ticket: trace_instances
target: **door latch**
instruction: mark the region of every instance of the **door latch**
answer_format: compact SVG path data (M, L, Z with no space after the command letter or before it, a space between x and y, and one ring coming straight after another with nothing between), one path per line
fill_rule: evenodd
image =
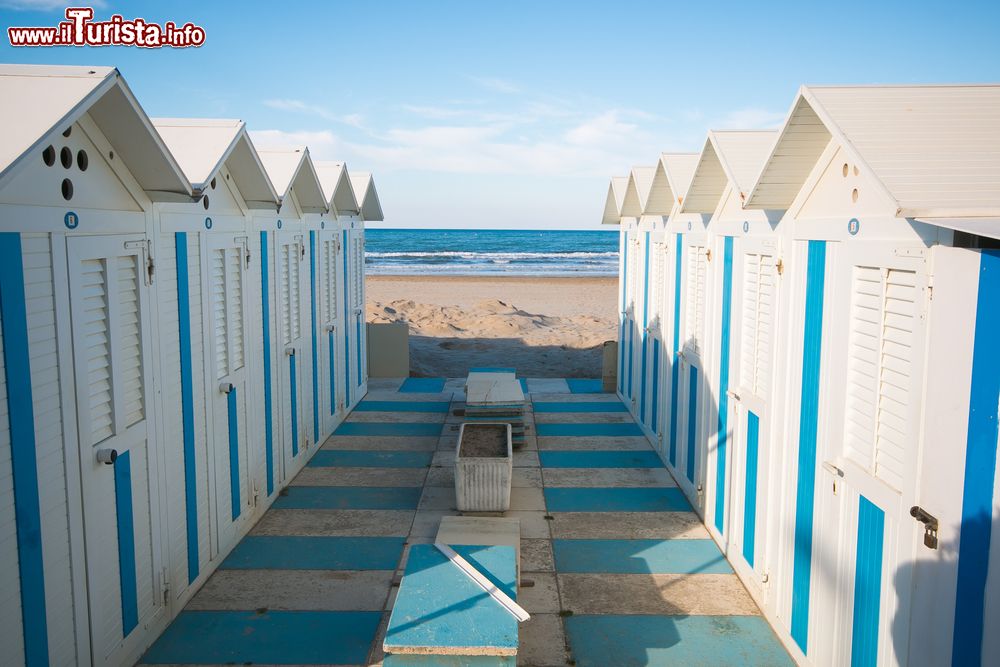
M925 510L917 505L910 508L910 515L920 522L924 524L924 545L931 549L937 549L938 545L938 522L937 518L931 515Z

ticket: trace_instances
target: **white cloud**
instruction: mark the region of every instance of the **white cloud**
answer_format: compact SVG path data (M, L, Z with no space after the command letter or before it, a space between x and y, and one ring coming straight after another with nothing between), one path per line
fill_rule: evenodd
M337 155L341 147L341 143L337 136L328 131L287 131L272 129L266 130L250 131L251 138L255 147L259 149L280 149L307 146L314 159L329 160L339 159Z
M566 132L565 137L569 143L586 146L604 146L623 141L635 134L638 128L635 124L622 122L619 111L611 110L585 120Z
M472 76L468 76L470 80L486 90L506 94L515 94L521 92L521 87L510 81L504 79L492 77Z
M337 114L322 106L308 103L301 100L281 98L264 100L264 105L277 110L302 113L319 117L326 120L359 128L363 126L364 117L360 114Z

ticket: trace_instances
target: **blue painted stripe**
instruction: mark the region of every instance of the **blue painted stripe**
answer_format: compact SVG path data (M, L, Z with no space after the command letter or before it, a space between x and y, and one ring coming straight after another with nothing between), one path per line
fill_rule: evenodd
M698 425L698 368L691 366L689 372L688 413L687 436L686 473L687 479L694 483L696 446Z
M680 489L672 487L666 488L598 488L547 488L543 490L547 509L551 512L607 512L630 511L641 512L664 511L690 511L690 506Z
M1000 397L1000 348L995 344L1000 337L1000 260L1000 251L986 250L980 252L980 266L971 381L957 580L952 665L977 665L981 663L984 628L985 596L992 536L994 483L997 458L998 419L997 408Z
M310 230L310 275L311 297L310 301L311 319L312 366L313 412L314 442L319 442L319 393L318 356L317 315L317 301L318 297L316 287L317 283L316 276L316 230Z
M627 412L627 407L617 399L613 401L580 401L560 402L556 401L546 402L532 402L535 413L622 413Z
M330 401L329 405L330 415L336 414L336 382L335 359L335 339L333 331L328 331L328 349L329 371L329 391Z
M522 390L523 394L528 394L529 392L527 382L528 381L524 378L519 378L518 381Z
M634 422L627 423L539 423L535 425L538 436L581 437L614 437L635 436L640 437L644 435L640 427Z
M436 437L441 435L442 427L440 423L430 423L418 422L412 423L390 422L345 422L338 427L333 434L337 436L382 436L405 437Z
M404 412L427 413L447 413L450 408L450 402L446 401L394 401L364 400L355 407L355 412Z
M579 378L566 378L566 382L572 394L596 394L605 393L603 386L603 382L601 379Z
M13 490L25 665L48 665L49 660L37 462L29 347L24 286L23 260L20 233L0 232L0 324L3 334L3 348ZM7 656L16 662L18 656Z
M547 468L658 468L662 467L662 463L656 453L650 450L631 451L569 450L546 450L537 452L541 466Z
M114 475L116 518L119 564L120 590L123 636L127 637L136 626L138 621L135 545L130 459L130 452L126 451L119 454L113 465Z
M746 443L745 482L743 522L743 536L742 553L745 560L753 568L755 560L755 538L757 503L758 450L759 432L759 418L754 412L748 411Z
M628 320L628 373L627 394L631 400L633 396L634 388L633 380L634 372L634 350L635 328L635 321L631 316Z
M360 316L356 316L355 326L356 330L356 353L357 371L357 385L360 389L363 383L362 372L362 337L361 320Z
M622 230L621 237L622 279L621 320L619 342L619 362L618 385L619 393L624 394L625 366L625 356L626 344L625 339L627 318L624 314L627 310L628 261L628 236L627 231Z
M733 236L724 237L722 300L718 410L716 491L714 519L715 527L720 534L724 534L724 522L727 493L726 480L727 450L728 446L729 386L731 331L732 268L733 262Z
M262 306L262 328L264 359L263 369L264 385L266 485L268 497L274 492L273 430L272 383L272 355L270 333L269 269L269 262L268 235L266 231L260 231L261 251L261 284Z
M807 653L812 554L818 415L826 255L826 241L808 241L808 252L800 409L793 566L792 608L791 631L792 637L803 652Z
M148 664L365 664L382 616L380 611L266 611L183 611L143 657L140 662Z
M619 362L618 385L618 390L620 394L625 395L624 389L625 371L625 340L627 319L623 317L620 328L619 341L620 339L619 350Z
M577 667L607 667L611 665L725 665L731 667L792 667L794 663L763 616L641 615L575 615L565 618L567 640Z
M405 379L398 390L401 393L439 393L443 392L446 379L442 378L423 378L411 377Z
M670 432L669 447L669 460L671 466L676 466L677 460L677 446L678 424L677 413L678 407L679 371L679 357L677 353L680 343L679 339L681 290L683 234L676 234L675 249L674 301L673 306L672 341L672 351L670 356L672 360L671 379Z
M405 468L421 468L430 466L434 452L416 451L379 451L357 450L332 450L322 449L313 456L308 465L312 467L382 467Z
M337 570L395 570L399 562L406 537L369 537L293 536L249 535L242 540L219 567L223 569Z
M640 422L646 425L646 406L647 378L646 374L648 350L648 342L646 329L648 325L648 311L650 255L650 232L645 232L644 265L643 308L641 341L640 384Z
M345 399L347 408L351 405L350 382L350 338L349 334L350 330L349 324L350 314L349 306L350 296L349 273L349 255L348 230L343 230L343 247L344 311L344 359Z
M469 372L482 373L511 373L516 375L516 368L506 367L474 367L469 369Z
M333 509L337 510L352 509L408 510L415 510L419 501L422 489L418 487L322 487L290 486L276 500L273 507L277 509Z
M859 504L853 614L851 657L851 667L873 667L877 664L878 652L884 530L884 512L862 495Z
M234 386L227 396L228 432L231 502L231 517L234 522L239 518L241 511L240 484L239 435L239 426L237 404L237 390Z
M198 577L200 570L198 547L199 543L194 419L192 354L190 308L189 269L187 233L178 231L175 235L175 262L177 283L179 351L184 472L188 583L192 582Z
M560 573L676 574L729 574L734 572L712 539L680 539L676 540L642 539L631 540L619 539L554 539L552 543L556 569Z
M654 337L652 341L653 347L652 391L651 398L651 418L650 427L655 435L658 427L659 389L660 361L660 342L658 338Z
M298 445L299 432L298 434L299 421L296 368L296 356L294 353L289 356L290 400L291 419L292 453L293 457L297 456L299 448Z

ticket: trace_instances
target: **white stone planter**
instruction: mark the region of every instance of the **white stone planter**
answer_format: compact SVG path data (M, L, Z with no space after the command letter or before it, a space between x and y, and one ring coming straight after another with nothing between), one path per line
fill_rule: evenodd
M459 511L484 512L501 512L509 510L512 473L512 459L511 426L507 423L463 423L460 428L456 452L455 479L457 507ZM472 443L468 436L477 431L484 436L489 433L496 434L503 441L492 446L501 456L469 455L469 447L463 455L463 442Z

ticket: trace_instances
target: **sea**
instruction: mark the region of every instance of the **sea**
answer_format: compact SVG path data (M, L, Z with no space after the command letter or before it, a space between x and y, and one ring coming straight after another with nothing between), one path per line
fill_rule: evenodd
M545 276L617 276L619 235L616 231L567 231L387 229L368 228L366 232L366 269L369 274L398 275L498 275Z

